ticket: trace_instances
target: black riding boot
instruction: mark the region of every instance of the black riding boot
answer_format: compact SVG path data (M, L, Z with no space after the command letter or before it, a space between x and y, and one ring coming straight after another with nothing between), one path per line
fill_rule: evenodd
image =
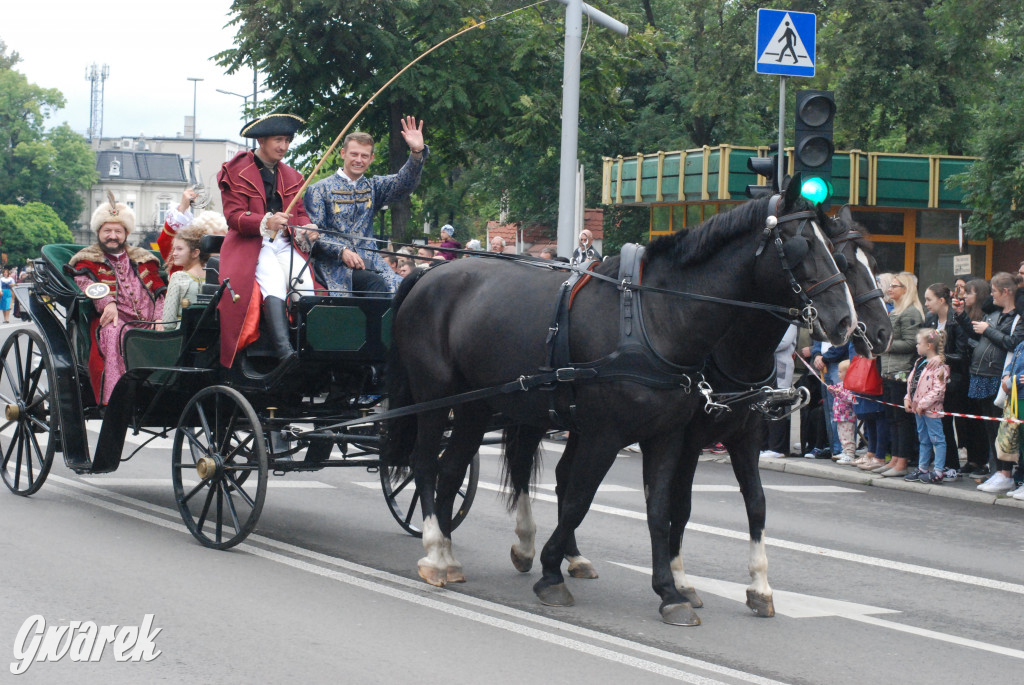
M294 355L295 351L291 343L288 319L285 300L275 297L266 297L263 303L264 330L273 348L275 356L281 361L285 361Z

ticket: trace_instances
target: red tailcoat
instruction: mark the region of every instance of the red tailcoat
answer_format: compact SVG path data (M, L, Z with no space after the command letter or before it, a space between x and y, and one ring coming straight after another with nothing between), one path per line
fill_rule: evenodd
M253 152L248 150L237 153L235 157L223 164L217 177L225 216L229 229L221 250L219 273L222 282L230 277L231 288L241 297L234 303L228 292L221 298L219 306L221 334L221 364L226 367L232 366L237 351L255 340L262 297L254 278L262 242L260 225L268 210L263 181L256 165ZM287 209L304 181L299 172L280 161L277 166L277 189L283 200L283 209ZM290 223L299 226L310 223L302 201L297 201L292 209Z
M166 267L168 276L183 268L170 262L170 256L173 245L173 241L176 236L177 229L172 227L168 222L165 222L163 229L158 237L157 242L158 248Z

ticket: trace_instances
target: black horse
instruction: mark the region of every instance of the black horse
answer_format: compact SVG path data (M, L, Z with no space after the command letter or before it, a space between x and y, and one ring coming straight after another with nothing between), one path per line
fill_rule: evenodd
M747 605L759 616L774 616L771 588L767 581L767 563L763 534L766 518L765 499L758 468L759 451L763 441L764 415L755 410L760 396L754 393L774 381L776 365L774 352L789 324L761 311L747 310L737 314L729 334L712 350L706 376L716 391L747 398L729 407L731 411L696 417L688 427L671 497L669 539L671 567L677 589L693 607L699 608L703 603L686 577L681 551L682 536L690 514L693 475L703 446L717 442L725 444L745 504L750 534L749 570L752 580L747 592ZM848 208L843 207L834 219L825 220L826 231L835 247L835 259L846 275L856 307L859 325L852 343L860 354L868 357L887 348L893 334L890 319L872 270L871 244L862 228L853 221ZM529 475L522 468L508 474L508 486L518 499L516 529L519 539L512 549L512 562L520 572L531 569L533 558L533 534L535 527L527 493ZM513 427L506 436L506 448L513 464L535 450L540 437L536 432ZM579 550L573 537L567 544L566 558L570 575L579 578L597 578L597 572ZM577 448L577 435L571 434L556 470L556 493L561 494ZM689 625L700 624L696 615L676 610L673 620ZM754 332L764 344L751 346L749 340Z
M659 380L649 381L650 369L582 382L555 383L534 390L498 395L459 405L445 457L436 458L450 405L389 422L382 457L390 463L403 463L409 453L423 508L425 557L417 564L421 577L436 586L464 579L451 550L451 513L455 493L493 413L500 412L528 433L550 428L555 407L577 428L577 455L564 477L558 525L541 554L544 575L534 588L543 603L572 604L559 568L567 546L620 448L639 440L644 450L649 485L648 516L654 555L655 590L662 596L662 615L672 623L676 612L693 613L673 582L668 551L668 505L687 425L707 401L697 387L706 357L729 331L739 304L753 300L772 306L803 308L833 343L843 344L857 325L852 298L820 228L824 216L803 204L794 186L786 195L751 201L690 231L653 242L642 260L644 292L598 279L579 290L570 311L568 347L573 365L599 367L598 360L626 359L620 348L620 308L643 297L643 314L637 303L635 325L643 334L645 351L635 358L661 372ZM397 299L389 380L391 407L428 402L535 376L550 360L547 341L553 330L551 313L565 275L513 263L485 260L461 260L432 270L402 285ZM614 281L618 275L619 259L611 258L594 270ZM522 464L508 463L509 470L525 469ZM558 378L578 378L572 372Z

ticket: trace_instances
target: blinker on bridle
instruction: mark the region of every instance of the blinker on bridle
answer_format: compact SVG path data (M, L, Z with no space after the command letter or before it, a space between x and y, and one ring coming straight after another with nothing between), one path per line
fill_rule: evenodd
M810 286L806 290L800 286L793 272L793 264L798 264L806 255L809 250L808 240L801 234L804 222L818 217L814 210L802 210L778 217L779 206L783 200L782 194L775 194L769 201L769 211L754 257L761 255L769 239L772 238L782 267L788 276L791 288L799 297L803 305L800 317L809 328L818 319L818 313L813 304L812 296L846 281L842 268L836 260L837 272L831 276ZM801 220L800 228L793 238L783 242L780 228L784 223ZM829 244L830 254L834 248ZM842 261L848 266L845 256Z

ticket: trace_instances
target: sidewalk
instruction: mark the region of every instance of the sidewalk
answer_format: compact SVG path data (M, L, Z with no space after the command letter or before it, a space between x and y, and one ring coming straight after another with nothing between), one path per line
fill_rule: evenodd
M848 483L904 491L975 502L982 504L1011 507L1024 510L1024 501L979 491L974 480L969 478L960 478L955 481L948 481L937 485L906 481L902 478L886 478L849 466L838 465L830 460L821 460L798 457L786 457L771 459L760 459L759 464L761 469L826 479ZM700 460L716 461L728 464L728 454L715 454L704 452Z

